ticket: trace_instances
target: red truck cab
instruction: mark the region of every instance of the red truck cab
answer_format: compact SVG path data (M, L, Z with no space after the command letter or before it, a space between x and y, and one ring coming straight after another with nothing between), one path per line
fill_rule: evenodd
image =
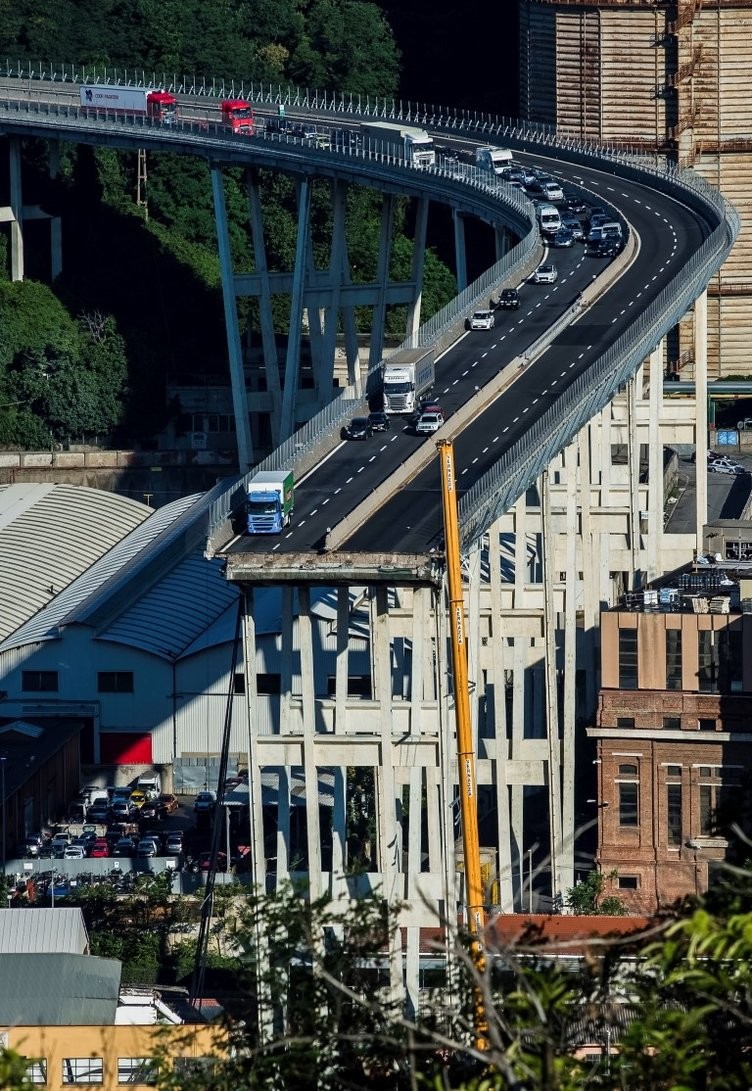
M242 99L222 100L221 107L223 126L235 133L250 135L254 134L255 120L252 104Z
M168 92L158 91L150 91L147 95L147 116L153 119L167 124L171 124L176 120L177 110L177 101L175 96Z

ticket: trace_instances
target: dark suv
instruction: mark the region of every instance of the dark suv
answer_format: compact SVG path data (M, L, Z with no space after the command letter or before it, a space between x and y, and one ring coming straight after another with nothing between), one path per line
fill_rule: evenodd
M343 430L344 434L344 438L351 440L365 440L371 437L372 433L372 427L367 417L357 417L352 419L349 425Z
M518 309L520 305L520 301L518 291L515 289L503 289L498 304L500 308L513 309Z

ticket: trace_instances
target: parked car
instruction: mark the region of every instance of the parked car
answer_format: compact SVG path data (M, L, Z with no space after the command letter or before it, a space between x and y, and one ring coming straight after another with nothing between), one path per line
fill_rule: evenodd
M708 462L708 470L712 472L733 475L740 475L746 472L743 466L726 457L722 457Z
M79 860L85 858L86 854L84 846L77 844L70 844L65 847L62 855L64 859L75 859Z
M110 855L110 847L106 838L99 838L93 842L89 854L91 858L108 858Z
M133 857L135 850L135 845L133 839L130 837L121 837L115 845L112 851L112 855L116 857Z
M209 813L214 810L216 803L216 793L210 790L206 790L198 793L194 805L194 813Z
M86 814L86 806L84 802L78 801L70 804L67 814L67 819L69 823L81 823L85 820Z
M210 851L206 851L199 854L198 861L199 870L204 871L208 871L210 866L212 855ZM216 871L223 872L227 870L227 856L223 851L218 851L216 859Z
M149 858L158 856L159 847L153 838L143 838L138 842L137 851L137 856L140 858Z
M163 817L163 813L156 800L147 800L140 809L139 816L139 822L146 821L158 821Z
M26 837L22 846L22 853L25 857L34 858L38 857L44 843L44 839L41 834L33 834Z
M420 435L428 435L436 432L444 425L444 418L441 411L424 411L417 420L415 427L416 433Z
M372 433L372 429L367 417L354 417L351 421L343 430L343 438L350 440L365 440L371 437Z
M122 820L127 821L133 813L134 808L129 800L119 799L115 799L112 804L110 810L113 818L117 820Z
M554 284L558 277L558 273L555 265L548 263L539 266L532 275L532 282L536 284Z
M110 809L109 805L102 801L98 801L89 807L86 813L87 821L94 824L106 824L110 815Z
M51 847L54 858L63 858L65 850L70 844L71 840L68 833L59 833L54 835L51 841Z
M174 794L168 793L162 793L158 796L157 803L159 809L163 815L168 815L173 813L178 810L179 804L177 799Z
M471 330L487 330L495 327L495 316L492 310L488 309L480 309L475 311L468 321L468 328Z
M175 831L168 834L165 844L165 854L169 856L178 856L182 854L184 847L183 835L182 831Z
M381 411L370 412L367 419L373 433L374 432L385 432L389 430L391 426L390 420L388 415Z
M130 795L130 802L132 807L139 809L148 801L148 795L143 789L135 788Z

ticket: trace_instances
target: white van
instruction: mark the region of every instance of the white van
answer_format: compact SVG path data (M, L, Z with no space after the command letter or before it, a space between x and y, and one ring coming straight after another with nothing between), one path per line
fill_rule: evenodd
M476 166L482 169L493 171L496 175L500 175L504 170L510 166L513 158L511 150L498 147L480 147L476 149Z
M540 204L535 211L542 234L554 234L560 230L562 225L559 211L554 205L548 204Z

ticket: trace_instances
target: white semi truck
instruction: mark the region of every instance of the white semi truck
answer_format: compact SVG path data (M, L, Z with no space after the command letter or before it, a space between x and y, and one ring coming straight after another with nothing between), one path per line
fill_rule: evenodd
M84 111L103 111L126 115L140 115L169 125L176 119L177 103L175 96L168 92L149 88L114 85L87 85L80 86L80 104Z
M417 410L420 398L432 388L435 380L434 348L422 348L401 350L391 356L385 363L383 369L383 391L384 411L389 414L412 414Z
M498 176L511 166L513 157L511 150L499 147L485 146L476 148L476 165L482 169L491 171Z
M435 165L436 155L432 138L424 129L397 122L380 121L362 123L361 132L367 147L369 142L373 151L396 155L416 167L431 167Z

